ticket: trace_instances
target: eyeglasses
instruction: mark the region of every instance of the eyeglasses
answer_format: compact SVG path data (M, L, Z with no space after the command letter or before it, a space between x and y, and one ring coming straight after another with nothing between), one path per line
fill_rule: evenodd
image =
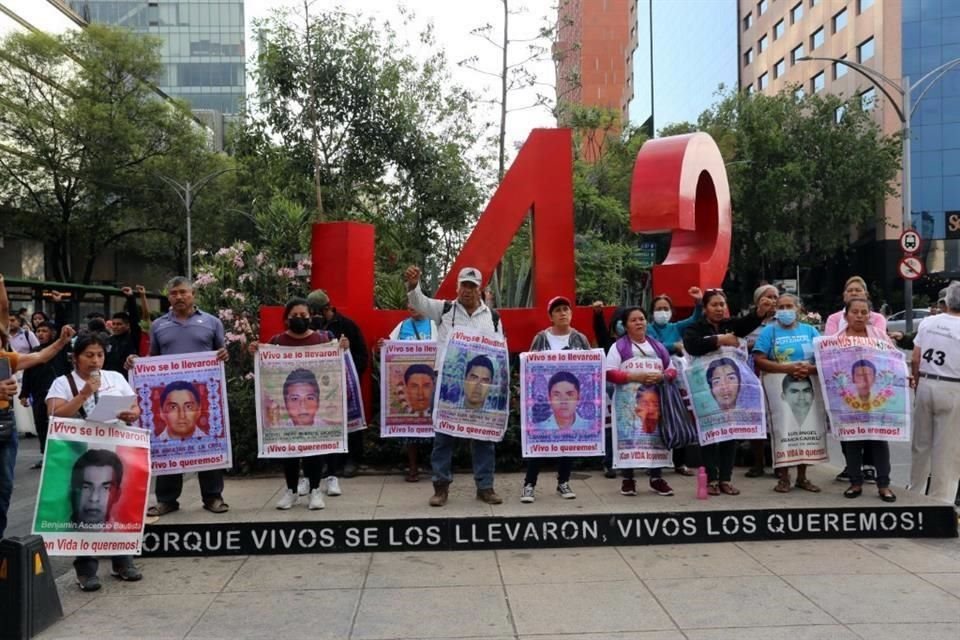
M711 288L705 290L704 293L705 296L708 295L718 294L726 296L722 288Z

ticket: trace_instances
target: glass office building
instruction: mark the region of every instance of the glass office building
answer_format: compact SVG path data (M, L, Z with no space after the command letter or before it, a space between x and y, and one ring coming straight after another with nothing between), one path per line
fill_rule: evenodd
M160 38L163 70L156 82L160 89L169 95L187 100L192 109L211 109L227 114L235 114L240 111L245 94L244 0L183 0L175 2L120 0L71 0L70 5L82 16L91 22L119 25Z
M926 267L931 273L944 272L952 277L960 276L960 66L946 74L928 91L917 105L911 122L912 138L912 212L915 226L927 242ZM915 82L941 65L960 58L960 3L955 0L923 0L923 2L905 2L902 6L903 75ZM912 93L915 100L922 92L925 85Z

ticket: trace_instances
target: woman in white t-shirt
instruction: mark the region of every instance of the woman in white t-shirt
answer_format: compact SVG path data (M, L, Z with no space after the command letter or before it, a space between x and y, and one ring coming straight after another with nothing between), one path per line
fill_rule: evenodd
M132 404L128 409L117 414L116 419L129 425L137 421L140 415L134 392L124 377L119 373L102 369L107 345L105 335L93 332L81 332L77 337L73 347L75 370L54 380L46 397L48 412L51 417L84 418L90 414L101 396L128 396L132 398ZM74 562L78 583L82 591L98 591L101 585L97 576L98 562L97 557L77 557ZM112 556L112 576L124 581L139 581L143 576L135 566L131 555Z
M916 390L913 423L912 461L910 484L911 490L923 494L929 477L929 496L941 502L952 503L960 480L960 367L960 284L951 284L946 291L945 298L946 312L926 318L919 326L912 357L912 384Z

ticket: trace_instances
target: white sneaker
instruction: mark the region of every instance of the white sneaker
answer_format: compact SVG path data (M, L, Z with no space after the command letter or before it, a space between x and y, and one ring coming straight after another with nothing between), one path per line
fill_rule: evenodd
M333 476L328 476L326 479L326 492L328 496L338 496L343 495L337 477Z
M558 483L556 491L561 498L566 499L575 499L576 495L567 482Z
M533 503L535 500L535 486L531 484L524 484L521 495L520 499L522 503Z
M308 507L309 510L320 510L325 508L325 504L322 495L322 491L320 487L310 491L310 497Z
M276 508L280 510L290 510L298 501L298 497L291 489L286 489L280 499L276 504Z
M298 488L297 492L299 496L307 496L310 492L309 480L305 477L301 477L298 483Z

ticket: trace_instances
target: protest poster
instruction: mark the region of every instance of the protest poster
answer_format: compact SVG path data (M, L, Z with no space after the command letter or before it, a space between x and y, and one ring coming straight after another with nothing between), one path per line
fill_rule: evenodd
M381 365L380 369L381 413L380 436L385 438L394 437L433 437L433 405L436 383L435 369L437 346L436 341L402 340L387 340L381 350Z
M130 384L136 394L141 414L140 424L150 432L152 473L156 475L165 475L194 471L229 468L233 465L224 366L213 351L196 353L138 358L130 372Z
M434 402L434 431L458 437L499 442L506 429L508 417L509 383L507 340L501 336L478 332L474 329L457 327L452 331L440 357L440 375Z
M830 421L832 433L841 441L874 440L909 442L911 438L911 416L909 396L908 369L904 354L892 344L884 340L861 337L832 336L815 338L814 345L821 387Z
M657 385L646 385L639 383L615 384L612 402L612 424L613 468L658 468L671 466L671 452L664 446L659 430L661 415L660 391ZM663 373L663 364L658 357L635 357L621 363L620 370Z
M821 390L814 376L801 379L781 373L766 373L761 376L770 415L769 427L772 439L773 468L794 466L800 464L817 464L828 460L826 437L826 414Z
M150 434L146 430L123 425L53 417L50 421L34 518L33 533L43 536L48 555L85 556L140 554L150 479Z
M729 440L750 439L764 439L766 435L766 413L762 388L759 380L745 357L745 349L734 347L722 347L711 354L697 357L687 356L682 371L685 384L689 392L699 431L700 445L709 445Z
M367 429L358 373L351 353L347 350L343 352L346 380L347 422L347 433Z
M604 454L604 352L600 349L527 352L520 354L521 434L522 454L523 458L599 456Z
M346 452L346 360L336 341L320 345L291 347L260 344L258 348L255 361L255 389L259 458L284 458Z

